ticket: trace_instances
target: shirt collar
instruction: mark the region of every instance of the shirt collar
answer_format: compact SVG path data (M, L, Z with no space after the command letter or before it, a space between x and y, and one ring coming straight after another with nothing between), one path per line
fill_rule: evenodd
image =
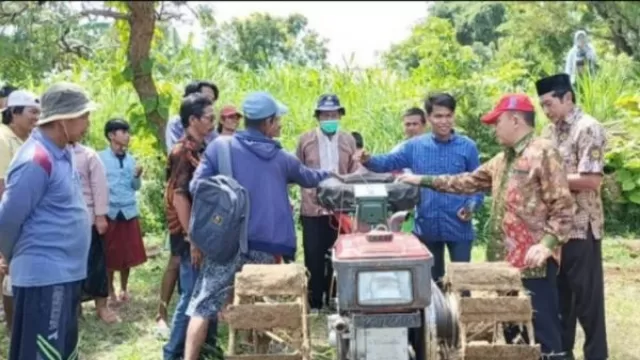
M579 107L575 106L571 112L567 115L565 119L558 122L557 127L562 128L566 127L570 127L575 121L581 117L582 117L583 112L582 111Z
M42 132L39 128L35 128L31 134L32 137L44 145L47 150L52 153L55 158L60 159L66 157L70 159L71 157L70 145L65 146L63 150L55 144L52 139Z
M185 142L188 144L189 150L200 152L204 147L204 141L198 141L192 136L187 132L185 134Z
M508 158L513 158L522 154L522 153L527 147L533 138L534 136L534 131L532 131L526 135L516 142L513 146L506 149L506 153Z
M457 136L455 130L451 130L451 136L445 141L444 141L440 139L431 131L429 134L434 141L441 143L449 143L455 140Z

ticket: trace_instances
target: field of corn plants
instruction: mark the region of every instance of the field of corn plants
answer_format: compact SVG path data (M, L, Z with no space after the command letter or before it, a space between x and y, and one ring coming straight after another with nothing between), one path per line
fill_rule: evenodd
M252 72L235 72L228 69L212 54L185 46L172 60L157 56L154 76L163 101L167 102L172 115L176 113L184 86L190 79L206 79L214 81L222 91L217 106L228 104L240 106L243 98L250 91L267 90L289 106L290 112L284 119L281 141L286 149L292 151L299 134L316 126L311 113L317 97L326 91L338 94L347 111L342 123L342 129L362 132L367 150L377 153L388 151L402 139L401 113L410 106L422 106L425 95L431 91L450 91L458 100L456 123L459 130L477 141L484 162L500 150L489 129L479 123L479 117L493 106L495 101L505 92L522 91L535 98L534 78L529 78L523 69L509 63L500 68L476 72L469 71L458 77L452 71L466 72L457 66L439 74L430 67L420 67L410 75L402 75L387 69L352 70L335 68L320 70L289 66ZM629 58L607 58L595 77L585 81L579 92L580 106L606 124L610 131L609 163L616 172L610 176L605 192L608 209L608 230L618 232L633 230L629 225L640 221L640 173L638 135L639 78L632 73ZM145 119L143 110L131 85L123 79L124 57L113 53L104 55L102 61L80 62L70 71L52 76L39 87L39 91L54 81L62 79L76 82L86 87L100 107L92 116L92 126L85 142L99 149L104 147L103 125L110 117L123 116L133 125L134 135L130 149L146 167L145 183L140 194L145 233L162 234L164 227L162 202L165 154L154 130ZM548 122L539 110L537 125L539 131ZM482 212L475 220L480 231L487 213ZM445 68L456 59L447 59L445 63L432 65ZM292 189L292 198L297 199L297 189Z

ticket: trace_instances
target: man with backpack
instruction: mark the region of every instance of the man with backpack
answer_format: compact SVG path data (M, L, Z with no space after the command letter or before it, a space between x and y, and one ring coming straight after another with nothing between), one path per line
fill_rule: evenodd
M187 312L190 318L184 360L197 360L206 337L211 320L216 319L232 290L235 273L245 264L274 264L284 255L293 256L295 249L295 232L292 212L288 197L288 183L294 183L306 188L316 187L323 180L332 175L329 171L308 169L294 156L283 150L279 142L273 139L279 137L281 128L280 119L288 110L265 91L248 94L242 106L246 130L227 137L219 137L208 145L195 172L190 188L194 200L189 233L191 242L203 251L204 259ZM246 213L248 222L240 221ZM224 207L219 206L220 202L226 202Z

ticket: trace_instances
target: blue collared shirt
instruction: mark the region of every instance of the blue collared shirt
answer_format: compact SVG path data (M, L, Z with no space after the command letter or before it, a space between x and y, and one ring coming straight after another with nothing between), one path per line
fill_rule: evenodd
M479 154L475 142L469 138L455 133L445 142L438 139L431 132L426 134L410 139L401 144L399 148L389 154L374 156L364 166L370 170L376 172L388 172L408 169L415 174L424 175L432 175L457 174L474 171L479 165ZM480 193L473 195L463 195L444 193L425 188L421 192L421 202L417 208L414 229L414 233L426 241L444 241L448 242L465 241L473 241L475 236L472 222L459 220L457 213L464 207L472 211L480 207L483 203L484 196Z
M109 210L107 215L111 219L115 219L120 211L127 220L131 219L138 216L138 211L136 195L136 191L140 189L141 185L141 179L135 176L136 161L129 153L125 153L125 157L119 158L109 147L98 153L105 167L109 189Z
M86 277L91 225L90 216L83 197L80 177L73 163L73 153L69 146L62 150L37 128L16 154L7 173L5 191L0 202L0 250L10 261L10 271L13 286L24 287L38 287L82 280Z

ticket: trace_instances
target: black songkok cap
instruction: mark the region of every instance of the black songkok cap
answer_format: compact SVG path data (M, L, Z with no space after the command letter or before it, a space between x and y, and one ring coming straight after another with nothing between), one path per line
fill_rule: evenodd
M538 96L541 96L548 93L556 90L565 89L572 90L570 78L568 74L561 73L544 78L540 79L535 83Z

